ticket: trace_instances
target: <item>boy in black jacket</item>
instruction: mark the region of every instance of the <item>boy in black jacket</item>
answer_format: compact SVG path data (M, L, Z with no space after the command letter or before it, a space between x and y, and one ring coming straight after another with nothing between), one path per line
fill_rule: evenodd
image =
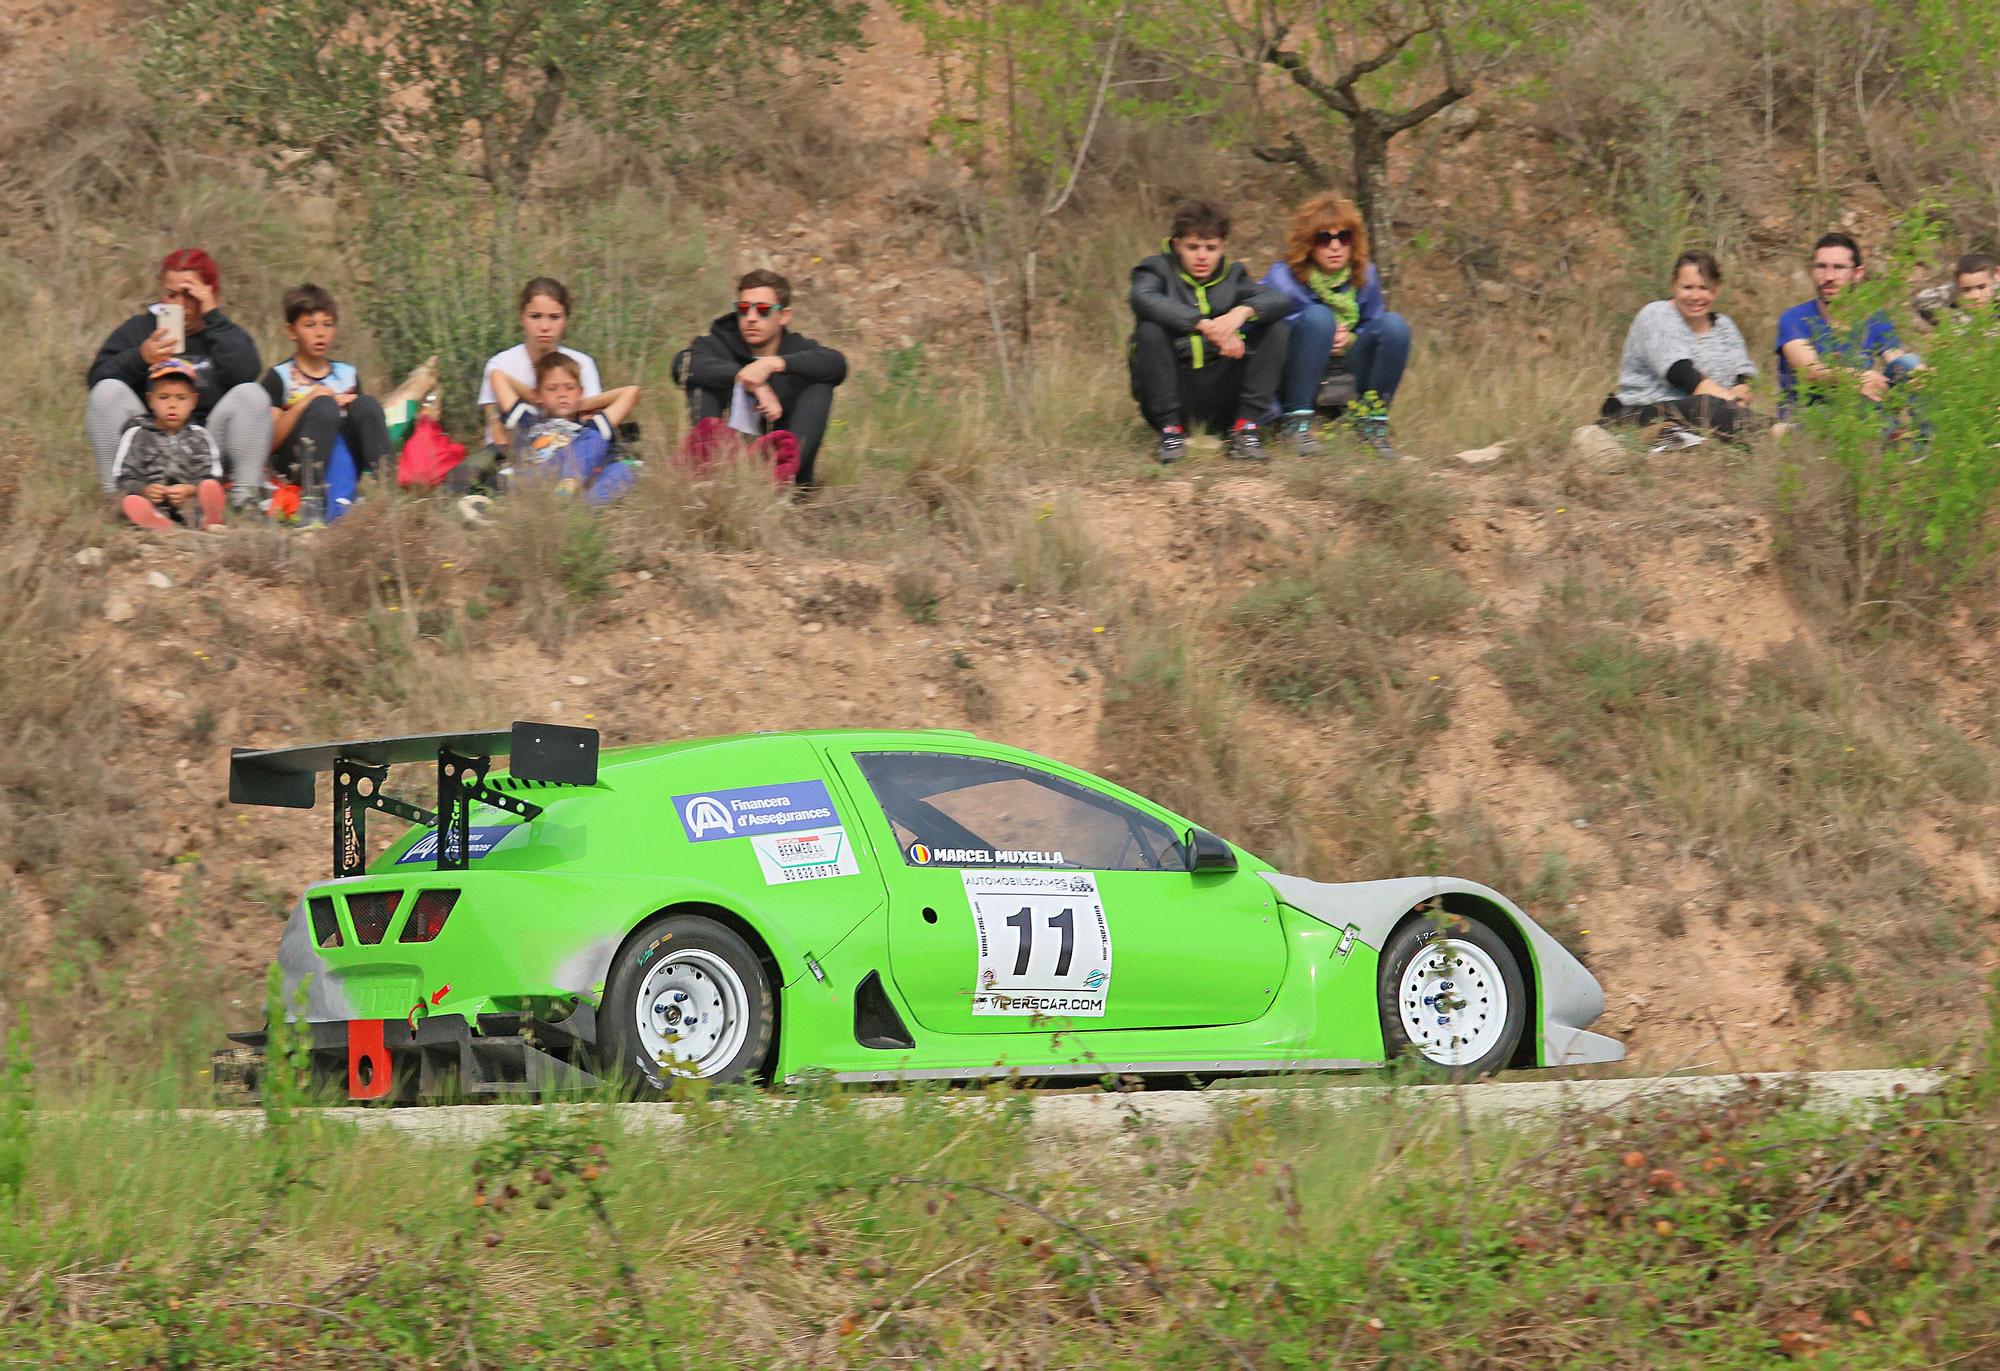
M1265 460L1259 425L1273 410L1288 337L1284 316L1292 306L1281 291L1255 283L1243 266L1226 258L1229 213L1211 201L1193 200L1177 206L1164 250L1134 267L1129 301L1137 321L1130 345L1131 389L1148 423L1159 432L1157 459L1164 464L1178 461L1185 453L1186 427L1190 417L1216 431L1228 431L1230 457Z
M790 331L790 282L776 272L759 268L738 279L734 311L716 319L707 333L696 338L675 370L688 391L691 426L713 418L751 439L770 432L789 431L797 441L799 463L795 479L800 487L812 487L815 460L829 420L834 388L846 378L846 363L843 354Z

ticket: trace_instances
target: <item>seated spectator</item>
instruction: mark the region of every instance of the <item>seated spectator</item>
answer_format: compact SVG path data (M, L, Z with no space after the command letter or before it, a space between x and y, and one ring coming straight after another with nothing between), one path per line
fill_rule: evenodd
M1282 317L1291 305L1281 290L1253 283L1246 269L1225 256L1231 224L1227 211L1209 200L1190 200L1176 207L1162 251L1141 261L1132 271L1129 301L1136 320L1130 344L1131 389L1147 422L1158 434L1156 456L1163 465L1184 457L1187 427L1190 420L1227 435L1230 458L1266 461L1260 427L1275 410L1274 400L1289 334Z
M323 491L325 514L331 520L353 501L356 482L388 458L390 441L382 404L364 393L356 367L331 357L338 322L336 305L329 292L309 282L287 291L283 298L284 328L295 349L291 358L272 367L262 380L273 411L273 443L270 471L275 482Z
M585 395L597 395L602 389L597 365L591 357L561 344L571 315L571 296L562 282L546 276L531 279L520 292L518 307L523 342L490 357L482 369L482 384L477 400L485 417L487 441L504 450L510 442L502 421L504 411L495 389L495 375L505 374L522 393L536 387L536 365L549 354L559 352L577 362Z
M1401 315L1387 311L1377 269L1370 260L1366 226L1356 206L1339 194L1328 192L1311 198L1295 212L1288 236L1287 258L1268 269L1262 283L1283 291L1290 303L1290 335L1279 394L1284 432L1301 455L1321 450L1312 428L1315 411L1339 412L1359 398L1363 403L1358 425L1363 438L1383 457L1395 455L1388 437L1388 411L1407 366L1412 330Z
M90 369L86 424L102 490L109 495L117 488L113 470L118 444L129 423L147 412L142 399L153 368L177 355L193 368L198 393L191 421L210 430L226 459L232 499L241 506L261 499L263 465L270 450L271 414L268 398L257 382L263 370L253 338L220 310L220 272L209 254L193 248L174 251L161 264L160 303L129 318L103 342ZM182 318L179 338L161 316L175 310Z
M1683 252L1674 265L1669 299L1650 302L1639 311L1627 332L1616 392L1605 400L1600 421L1645 425L1666 421L1670 427L1658 450L1699 442L1704 430L1729 439L1768 429L1769 422L1751 411L1749 380L1757 371L1740 332L1730 317L1713 311L1723 278L1717 260L1706 251Z
M111 475L123 515L140 528L205 527L219 531L224 521L225 496L221 452L209 430L191 421L199 399L200 377L192 362L169 358L150 368L147 384L148 415L134 416L123 430L114 453Z
M1885 398L1890 386L1921 366L1920 359L1903 350L1892 321L1879 311L1858 322L1845 317L1839 297L1866 277L1859 243L1846 233L1831 232L1818 239L1810 262L1816 297L1785 311L1778 321L1776 348L1779 360L1778 377L1786 411L1797 402L1800 379L1822 387L1851 380L1868 399L1879 402Z
M711 418L751 440L777 432L789 433L797 446L796 486L807 490L815 484L815 463L828 425L834 390L847 376L845 356L789 329L792 316L789 280L773 271L759 268L742 276L737 283L734 310L721 316L676 359L675 376L687 389L690 422L698 429Z
M579 362L562 352L551 352L536 362L534 389L525 395L504 370L494 375L495 393L504 409L503 424L510 437L512 465L501 473L510 481L551 480L565 493L581 493L590 504L605 504L630 486L636 475L632 464L618 458L613 446L618 425L629 416L639 397L639 388L631 385L600 394L585 394Z

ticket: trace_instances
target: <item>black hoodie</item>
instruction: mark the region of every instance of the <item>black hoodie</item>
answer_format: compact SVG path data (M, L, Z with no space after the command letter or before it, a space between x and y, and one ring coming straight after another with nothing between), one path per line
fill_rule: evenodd
M693 417L726 417L737 371L757 358L741 335L734 311L718 316L708 332L696 338L689 349L684 383L707 401ZM810 384L840 385L848 374L843 354L787 329L781 336L776 354L785 360L785 369L772 375L768 381L784 412L790 413L799 394Z
M1201 320L1220 316L1243 304L1252 308L1251 323L1266 323L1283 318L1295 306L1284 291L1255 282L1241 264L1223 257L1212 277L1199 283L1184 271L1169 241L1162 253L1146 258L1132 270L1129 300L1136 319L1161 325L1174 338L1178 357L1193 368L1201 368L1213 355L1195 330Z
M250 335L218 309L206 312L201 329L188 332L180 357L193 365L197 374L198 399L191 423L201 424L228 390L242 383L259 381L263 370L256 345ZM92 386L105 379L121 380L142 397L146 391L148 367L139 349L159 326L155 315L143 310L120 325L102 344L88 374L87 383Z

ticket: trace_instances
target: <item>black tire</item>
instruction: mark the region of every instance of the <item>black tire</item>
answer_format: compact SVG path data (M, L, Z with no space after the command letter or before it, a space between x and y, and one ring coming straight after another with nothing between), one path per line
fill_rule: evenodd
M754 1076L763 1066L774 1044L775 1006L770 981L756 952L739 934L713 919L694 914L663 914L646 922L618 953L610 969L599 1015L599 1056L603 1070L645 1095L662 1095L675 1075L693 1075L715 1083L729 1083ZM741 1003L741 1045L728 1049L727 1038L735 1036L730 1023L709 1024L677 1020L673 1028L695 1023L687 1036L691 1051L701 1050L703 1038L713 1029L717 1057L693 1071L671 1072L647 1045L639 1016L654 1015L654 1035L668 1029L660 1015L681 1012L668 1000L696 998L703 1012L719 1012L703 997L704 990L714 994L716 1005ZM663 986L663 976L676 978Z
M1407 1055L1461 1077L1490 1075L1508 1066L1519 1044L1526 1024L1527 999L1522 970L1503 939L1485 924L1457 915L1424 913L1407 918L1392 934L1381 954L1378 973L1378 1007L1386 1057L1391 1063ZM1404 978L1414 965L1426 960L1448 993L1458 997L1447 1013L1457 1022L1437 1024L1438 1039L1420 1040L1406 1027L1405 1011L1430 1019L1431 1001L1413 997L1408 1005L1402 1003ZM1474 1060L1454 1062L1454 1044L1466 1040L1456 1035L1484 1035L1495 1030L1498 1035ZM1473 949L1490 961L1490 971L1464 950ZM1454 965L1440 966L1436 959L1459 954ZM1504 1004L1492 1003L1504 995Z

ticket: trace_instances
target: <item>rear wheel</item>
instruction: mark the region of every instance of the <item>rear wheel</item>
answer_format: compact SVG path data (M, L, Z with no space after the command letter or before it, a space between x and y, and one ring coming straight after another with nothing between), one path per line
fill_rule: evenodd
M1525 1026L1526 1000L1522 971L1504 941L1488 926L1456 915L1424 916L1409 919L1395 931L1384 948L1378 970L1378 1002L1385 1049L1391 1061L1410 1050L1428 1062L1464 1076L1488 1075L1505 1067L1518 1047Z
M606 1070L633 1079L644 1093L661 1093L676 1075L726 1083L754 1075L771 1049L775 1017L772 989L758 955L741 936L715 920L694 914L669 914L648 921L618 955L609 973L599 1025Z

